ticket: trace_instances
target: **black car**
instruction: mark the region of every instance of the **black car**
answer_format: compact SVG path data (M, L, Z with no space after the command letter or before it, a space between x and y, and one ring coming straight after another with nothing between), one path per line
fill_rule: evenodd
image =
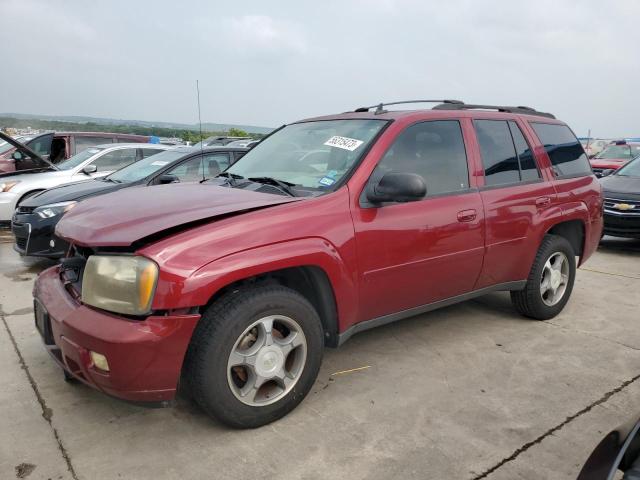
M54 231L56 225L64 213L70 209L78 202L87 198L134 186L151 186L159 184L200 181L213 178L223 171L245 154L250 149L238 147L220 147L206 148L182 147L159 153L130 165L101 179L71 184L46 190L21 202L16 210L12 219L12 228L15 238L14 249L23 255L57 258L64 257L69 246L65 241L55 236Z
M613 173L606 171L609 175L604 176L601 180L604 199L604 234L619 237L640 238L640 156Z

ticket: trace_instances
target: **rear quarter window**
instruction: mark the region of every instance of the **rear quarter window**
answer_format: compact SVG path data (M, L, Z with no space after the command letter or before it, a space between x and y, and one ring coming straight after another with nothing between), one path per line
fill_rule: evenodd
M550 159L555 176L559 177L566 176L591 175L592 172L590 164L582 146L573 133L566 125L530 122L532 127L546 151Z

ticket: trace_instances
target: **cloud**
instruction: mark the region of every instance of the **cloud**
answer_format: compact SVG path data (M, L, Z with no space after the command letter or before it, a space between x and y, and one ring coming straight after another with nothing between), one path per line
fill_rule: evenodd
M224 19L224 25L228 43L232 49L239 52L260 55L268 54L275 55L303 54L307 52L308 46L302 29L293 23L274 18L267 15L243 15Z
M246 0L230 9L213 0L193 0L184 8L169 0L111 0L107 2L24 0L0 0L3 21L0 43L12 46L2 52L3 81L0 91L0 108L5 111L89 115L183 122L194 122L194 79L200 79L203 120L276 126L293 120L380 102L424 97L459 98L468 102L527 105L556 113L582 135L589 129L599 136L639 136L636 115L640 106L635 85L640 66L637 47L640 43L640 3L635 0L585 0L578 3L568 0L511 1L495 0L448 0L444 2L417 0L325 0L321 2L270 2Z

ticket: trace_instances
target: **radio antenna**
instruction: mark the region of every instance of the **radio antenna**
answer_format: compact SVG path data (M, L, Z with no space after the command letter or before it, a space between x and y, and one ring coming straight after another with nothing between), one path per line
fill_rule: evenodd
M200 102L199 81L196 79L197 97L198 114L199 126L199 132L201 155L202 174L202 178L201 183L206 181L204 161L203 148L203 137L202 132L201 111Z

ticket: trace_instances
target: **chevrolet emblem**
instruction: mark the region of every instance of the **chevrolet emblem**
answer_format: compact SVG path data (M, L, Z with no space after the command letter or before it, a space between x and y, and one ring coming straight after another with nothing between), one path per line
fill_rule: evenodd
M613 205L613 208L623 211L631 210L635 208L635 206L627 203L617 203Z

